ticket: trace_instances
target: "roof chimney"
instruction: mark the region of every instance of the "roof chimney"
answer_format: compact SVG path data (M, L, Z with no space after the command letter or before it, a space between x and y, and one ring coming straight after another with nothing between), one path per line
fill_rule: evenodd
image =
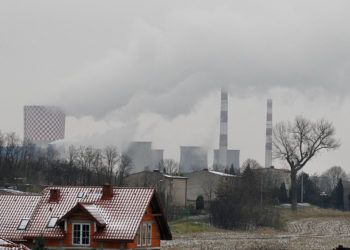
M112 185L108 184L104 184L102 190L102 195L101 199L104 200L108 200L112 199L113 195L113 189Z
M58 202L60 198L60 190L58 189L50 189L50 193L49 202Z

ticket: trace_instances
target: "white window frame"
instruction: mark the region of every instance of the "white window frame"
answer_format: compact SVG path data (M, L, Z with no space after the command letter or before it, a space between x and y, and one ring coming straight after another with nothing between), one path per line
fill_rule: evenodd
M137 240L137 246L147 247L151 247L152 245L152 222L144 222L140 224L140 225L137 232L137 236L136 242Z
M90 223L72 223L72 245L77 246L90 246L91 240L90 241L91 233L91 227ZM79 225L80 227L80 234L79 238L80 244L76 243L74 243L74 227L75 225ZM89 229L88 244L83 244L83 226L86 225L90 228Z
M152 246L152 223L147 223L147 227L146 238L146 242L147 246Z

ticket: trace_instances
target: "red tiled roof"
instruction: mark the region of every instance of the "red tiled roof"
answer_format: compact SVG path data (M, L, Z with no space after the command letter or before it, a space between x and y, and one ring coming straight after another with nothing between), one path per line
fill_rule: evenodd
M10 241L3 238L0 238L0 250L31 250L25 246L21 244L16 244Z
M18 227L22 219L29 218L31 217L33 212L41 197L42 196L27 196L19 195L21 196L11 195L0 195L0 237L15 241L19 241L23 240L23 236L24 230L17 230Z
M146 188L113 188L113 199L105 200L101 199L102 193L102 187L52 187L44 189L42 198L34 212L25 234L24 237L30 238L34 238L42 235L45 238L63 238L65 234L58 224L53 228L46 227L51 217L56 217L61 218L71 210L79 202L83 204L95 204L93 205L84 207L99 220L103 219L106 223L106 227L95 233L95 239L134 240L137 230L147 208L155 194L154 189ZM60 189L60 200L57 202L49 202L50 189ZM84 193L83 198L78 198L79 193Z
M84 211L86 212L97 222L98 226L106 226L106 223L98 208L95 204L86 204L78 202L76 206L75 206L62 217L60 219L58 222L59 223L65 219L70 217L71 214L75 211L79 209Z

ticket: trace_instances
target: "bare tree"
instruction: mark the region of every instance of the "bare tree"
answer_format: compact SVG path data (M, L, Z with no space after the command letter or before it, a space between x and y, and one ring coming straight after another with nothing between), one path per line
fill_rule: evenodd
M214 197L215 191L216 193L216 188L218 184L217 180L216 180L213 178L208 178L204 181L203 181L201 186L204 193L205 197L208 202L211 202Z
M179 171L179 165L175 160L171 159L164 159L164 160L160 162L160 170L167 174L172 175L178 175Z
M251 170L252 169L257 169L262 168L262 165L254 159L250 158L249 158L247 159L243 162L243 163L241 167L241 173L243 173L245 169L249 166Z
M343 180L347 178L345 171L339 166L334 166L330 168L322 174L321 178L326 181L327 191L330 192L337 186L339 179L343 179Z
M107 172L111 179L110 180L112 184L114 180L114 178L113 177L116 170L117 165L120 160L120 159L117 147L115 146L106 146L104 149L104 155L105 163L107 168Z
M131 158L127 155L126 154L122 154L121 157L120 162L116 176L117 176L116 185L119 186L123 186L125 177L129 175L132 168L132 162Z
M330 150L338 148L341 144L334 138L335 134L335 129L331 122L329 122L323 119L313 122L298 115L293 123L289 122L280 122L274 127L273 134L274 158L284 160L289 164L291 171L292 209L297 210L297 192L296 179L298 171L304 167L313 157L323 150Z
M82 173L82 176L80 176L81 180L80 179L81 184L86 185L91 181L90 171L93 169L95 158L95 151L93 147L91 146L86 147L82 146L81 145L78 149L77 157L76 159L77 165L80 169Z

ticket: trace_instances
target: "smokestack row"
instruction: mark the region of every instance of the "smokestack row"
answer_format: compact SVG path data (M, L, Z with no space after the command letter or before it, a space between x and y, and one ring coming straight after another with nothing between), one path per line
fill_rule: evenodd
M267 102L267 108L266 127L266 135L265 154L265 167L268 168L272 166L272 99L268 99Z

